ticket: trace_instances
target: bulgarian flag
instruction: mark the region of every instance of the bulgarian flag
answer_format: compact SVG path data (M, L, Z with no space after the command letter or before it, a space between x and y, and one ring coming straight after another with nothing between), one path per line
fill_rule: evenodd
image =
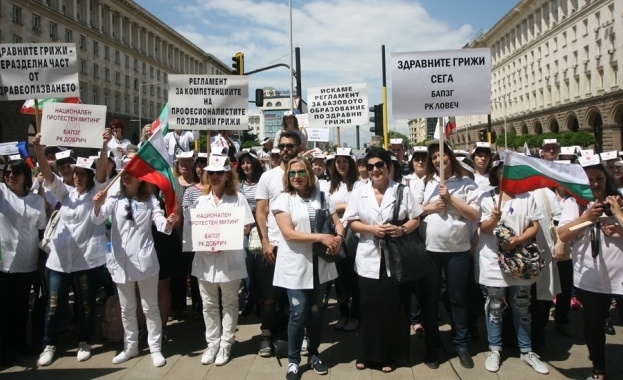
M162 133L163 137L165 135L169 132L168 127L168 103L166 103L163 108L159 116L152 124L152 133L157 130L160 126L161 128Z
M37 109L35 113L35 100L27 100L22 106L19 113L33 115L36 113L42 113L42 110L45 103L81 103L80 98L76 97L69 98L54 98L38 99Z
M175 211L175 205L176 197L173 185L173 176L171 167L165 158L168 154L162 133L159 128L154 131L149 139L141 145L141 147L135 156L125 165L124 170L135 177L141 180L157 186L164 195L166 214L169 215Z
M445 137L447 138L457 130L457 126L456 124L455 117L444 117L443 119L445 127Z
M556 163L507 151L505 151L505 157L503 171L503 179L501 182L501 190L513 194L518 194L542 188L551 187L563 187L582 205L586 205L595 199L589 186L589 180L583 168L577 164L572 164Z

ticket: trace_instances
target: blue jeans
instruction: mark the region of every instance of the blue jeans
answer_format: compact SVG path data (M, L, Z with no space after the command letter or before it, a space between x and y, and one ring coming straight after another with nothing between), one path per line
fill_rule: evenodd
M453 341L457 352L467 352L470 339L468 326L469 322L469 310L467 302L468 298L468 278L470 259L469 251L461 252L436 252L428 251L436 265L438 278L441 279L442 271L445 275L447 283L447 289L451 310L452 320L454 328L454 337Z
M75 301L78 305L80 327L79 342L83 341L90 344L94 329L94 325L96 310L96 293L101 273L103 266L95 268L71 273L58 272L48 269L46 270L48 287L49 293L45 319L43 346L50 345L56 345L58 331L60 330L62 321L62 314L61 310L65 310L68 300L70 283L74 282L75 296Z
M518 344L521 353L527 353L532 351L531 332L531 315L529 310L530 302L530 285L525 286L510 286L506 288L492 287L487 287L487 298L485 307L486 317L486 324L490 349L493 351L502 351L502 323L505 308L510 305L512 312L514 325L517 336Z
M321 337L323 306L323 300L326 288L332 283L330 281L320 285L315 275L314 277L314 289L286 289L290 307L290 313L288 327L288 355L289 363L294 363L299 364L301 360L300 351L305 334L307 330L309 356L318 354L318 348L320 344Z

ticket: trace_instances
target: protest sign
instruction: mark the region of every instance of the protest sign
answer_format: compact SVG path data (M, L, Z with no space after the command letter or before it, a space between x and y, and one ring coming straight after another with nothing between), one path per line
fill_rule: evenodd
M21 43L19 44L0 44L0 101L23 100L38 98L80 97L77 66L77 55L75 43Z
M310 88L307 92L308 106L308 116L309 128L366 125L369 123L368 109L367 86L365 83L335 86Z
M19 151L17 146L18 142L16 140L15 142L11 142L3 143L0 144L0 156L4 155L8 155L19 154Z
M169 91L169 109L168 120L170 129L223 130L248 130L248 89L249 81L247 76L237 76L179 75L170 75L168 79Z
M62 103L46 103L43 108L42 119L41 143L45 145L58 146L66 146L92 148L100 148L102 145L102 134L105 127L106 113L107 107L98 105Z
M391 53L392 93L392 110L394 119L410 119L416 117L428 117L474 115L490 114L490 100L491 74L491 53L489 48L437 51Z
M311 141L322 142L329 142L330 140L330 134L329 127L319 127L315 128L309 128L307 129L308 137L308 141L313 142Z
M243 239L245 211L243 206L214 209L188 209L184 210L183 242L183 251L214 251L243 249Z

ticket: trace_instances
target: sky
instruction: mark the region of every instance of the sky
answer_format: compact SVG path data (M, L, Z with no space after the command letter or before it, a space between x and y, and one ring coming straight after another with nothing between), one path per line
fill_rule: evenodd
M486 31L498 22L519 0L292 0L292 38L294 47L300 47L302 94L305 101L308 88L359 83L367 83L369 106L382 103L382 65L381 46L385 45L387 65L393 52L459 49L480 31ZM231 57L239 51L244 53L246 72L279 63L290 64L290 13L288 0L134 0L142 7L202 49L218 58L226 65L231 66ZM256 88L273 87L279 90L290 90L290 75L287 68L282 67L250 75L249 93L253 95ZM341 127L341 141L351 147L356 145L355 127ZM407 120L392 120L390 115L390 129L407 135ZM370 141L372 123L359 129L361 144ZM391 73L387 71L387 93L391 98Z

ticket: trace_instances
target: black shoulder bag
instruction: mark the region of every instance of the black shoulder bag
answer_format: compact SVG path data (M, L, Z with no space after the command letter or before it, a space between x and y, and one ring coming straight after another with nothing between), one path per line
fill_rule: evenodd
M315 233L328 234L336 236L336 232L330 212L325 206L325 194L321 190L320 194L321 200L321 207L315 211ZM332 263L346 258L342 243L336 255L331 255L327 254L327 247L320 243L313 243L312 250L313 248L313 254L318 256L327 262Z

